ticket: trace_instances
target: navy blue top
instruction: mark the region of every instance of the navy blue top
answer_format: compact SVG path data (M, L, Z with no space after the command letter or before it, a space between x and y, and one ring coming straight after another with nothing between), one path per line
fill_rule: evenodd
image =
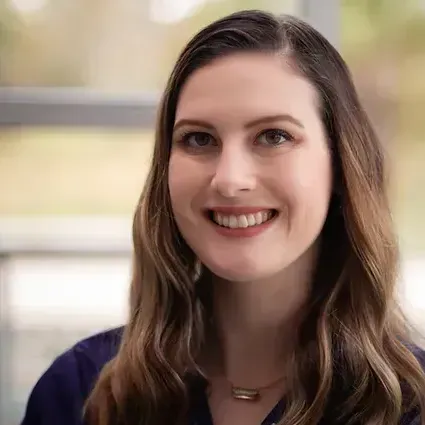
M82 409L85 401L94 384L99 373L104 365L117 353L123 328L119 328L98 334L79 342L72 348L57 358L36 384L29 398L22 425L83 425L82 414ZM190 413L189 425L213 425L206 395L202 393L196 400ZM278 422L283 413L283 403L279 403L270 413L261 425L271 425ZM418 412L411 414L405 414L399 425L421 425ZM425 369L425 352L415 348L415 354Z

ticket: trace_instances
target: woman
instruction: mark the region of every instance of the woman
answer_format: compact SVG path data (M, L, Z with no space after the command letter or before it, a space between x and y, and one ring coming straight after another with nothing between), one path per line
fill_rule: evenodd
M84 423L89 425L238 424L330 425L334 424L425 425L425 394L424 353L409 342L408 330L394 298L398 264L398 253L388 204L383 154L379 142L359 101L345 63L333 47L311 27L294 17L278 17L259 11L243 11L224 18L201 30L183 50L171 75L160 108L152 166L134 218L134 272L131 288L131 315L124 329L114 330L85 340L57 359L35 387L28 404L24 425L80 424L84 405Z

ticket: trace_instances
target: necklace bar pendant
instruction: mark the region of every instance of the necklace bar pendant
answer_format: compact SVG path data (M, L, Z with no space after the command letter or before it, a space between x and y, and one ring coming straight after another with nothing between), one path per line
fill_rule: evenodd
M257 401L259 398L260 394L258 390L256 389L247 389L239 387L232 387L232 397L235 399L247 401Z

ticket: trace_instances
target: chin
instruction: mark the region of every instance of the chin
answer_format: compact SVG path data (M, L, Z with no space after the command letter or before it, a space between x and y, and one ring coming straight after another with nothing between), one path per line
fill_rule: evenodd
M264 279L271 275L270 270L265 270L264 267L261 267L251 261L249 264L233 263L225 262L227 263L221 263L215 262L207 261L202 263L211 271L211 273L220 278L227 281L240 282L245 282Z

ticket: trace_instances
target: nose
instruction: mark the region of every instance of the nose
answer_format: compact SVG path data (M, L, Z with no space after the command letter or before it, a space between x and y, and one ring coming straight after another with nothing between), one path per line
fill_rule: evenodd
M214 189L222 196L228 198L233 198L238 196L243 192L251 191L255 189L256 185L255 165L248 152L246 152L240 147L226 149L224 147L218 158L214 176L211 183Z

